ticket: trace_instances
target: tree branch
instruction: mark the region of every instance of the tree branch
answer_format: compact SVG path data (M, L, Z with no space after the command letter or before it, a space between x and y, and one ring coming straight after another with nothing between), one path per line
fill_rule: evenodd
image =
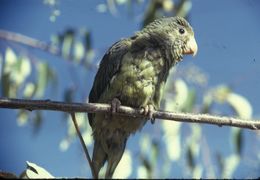
M56 46L50 45L44 42L27 36L20 34L8 31L2 30L0 28L0 39L2 39L15 42L18 43L31 47L42 50L54 55L59 56L60 56L60 50Z
M73 113L71 113L72 120L76 130L78 136L80 140L80 142L82 146L88 162L91 169L93 179L97 179L98 177L97 173L96 173L91 160L87 147L81 134L77 121L75 115L74 111Z
M72 61L72 62L76 60L71 57L72 56L66 57L64 57L63 58L61 49L57 46L49 44L43 41L26 36L21 34L0 29L0 39L10 41L24 45L37 49L41 50L55 56L60 57L67 60ZM91 64L87 64L88 69L94 69L98 68L96 66Z
M81 112L98 113L105 112L110 113L110 105L105 104L91 103L70 103L60 102L48 100L32 100L18 99L4 98L0 98L0 108L17 109L26 109L31 111L34 110L46 110L61 111L70 113L75 112ZM221 126L228 126L244 128L255 130L260 130L260 120L245 120L231 117L217 116L206 114L177 113L172 112L160 111L155 111L153 115L155 118L163 120L170 120L180 122L198 123L211 124ZM141 117L146 117L142 114L140 109L136 109L129 107L124 106L120 106L120 107L116 113L122 115L126 116Z

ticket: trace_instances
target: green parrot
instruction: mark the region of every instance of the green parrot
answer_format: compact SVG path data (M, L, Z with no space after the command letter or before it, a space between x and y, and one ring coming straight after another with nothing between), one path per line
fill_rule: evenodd
M89 103L107 103L111 104L112 113L88 113L89 122L92 128L94 141L94 146L92 160L95 173L98 175L102 166L107 162L107 166L105 176L107 178L112 178L114 172L125 150L127 140L129 136L142 128L149 119L153 119L153 111L159 109L162 94L170 69L177 63L182 60L184 54L189 54L196 55L198 49L193 30L187 21L181 17L169 17L155 20L133 36L129 38L122 39L111 46L104 56L100 63L99 68L94 80L93 86L89 95ZM142 109L143 113L147 118L121 116L114 113L120 105L128 106Z

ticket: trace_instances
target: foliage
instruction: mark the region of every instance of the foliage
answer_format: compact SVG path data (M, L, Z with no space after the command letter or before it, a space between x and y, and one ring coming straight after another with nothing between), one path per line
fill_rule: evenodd
M215 154L210 152L210 148L204 133L204 127L196 124L188 124L166 121L156 123L150 132L143 131L138 139L139 143L138 148L138 158L134 158L133 152L129 149L127 149L115 173L114 177L128 178L135 172L137 178L165 178L170 177L173 166L178 166L182 169L181 176L188 178L232 178L235 171L241 162L242 156L242 150L245 143L243 130L236 128L230 128L230 134L233 148L228 155L223 155L220 151ZM229 115L247 119L252 118L252 114L253 108L246 98L232 90L229 86L224 83L213 87L208 87L207 76L198 66L192 65L172 70L170 77L175 77L167 81L162 105L162 109L169 111L220 114L222 110ZM37 58L36 59L17 50L8 45L0 55L0 60L1 96L9 97L13 98L18 97L27 99L40 98L48 98L46 91L50 88L55 88L59 82L56 72L47 61ZM71 28L51 37L51 44L59 48L61 56L74 64L84 67L84 71L96 71L96 67L93 60L95 56L94 50L92 46L91 31L84 29L78 30ZM144 26L158 17L165 16L180 15L188 18L192 2L188 0L177 1L167 0L158 0L146 2L139 0L134 1L124 0L110 0L106 3L102 3L97 6L97 10L102 13L108 11L115 16L117 13L117 6L128 6L130 10L132 6L146 3L146 11L144 12L142 26ZM17 113L18 124L23 125L29 122L33 122L38 129L43 118L41 112L28 112L20 109ZM87 146L91 148L92 144L91 129L88 124L86 115L78 113L76 117ZM69 115L67 126L68 126L67 135L60 143L60 150L65 151L70 147L71 143L76 137L76 133ZM54 21L61 13L57 5L59 1L51 0L45 0L44 2L54 9L50 17L50 21ZM64 100L72 103L75 99L74 94L74 89L67 88L64 92ZM153 138L151 132L161 136L161 138ZM28 162L28 166L39 167ZM213 162L217 162L217 167Z

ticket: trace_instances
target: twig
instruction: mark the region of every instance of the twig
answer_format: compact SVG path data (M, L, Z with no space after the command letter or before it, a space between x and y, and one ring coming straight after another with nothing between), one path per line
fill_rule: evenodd
M51 54L58 56L60 56L60 50L56 46L50 45L44 42L27 36L20 34L8 31L2 30L0 30L0 39L2 39L6 40L11 41L25 45L38 49L45 51L46 51Z
M106 104L90 103L71 103L59 102L48 100L32 100L18 99L4 98L0 98L0 108L18 109L37 110L48 110L68 112L86 112L93 113L110 112L110 105ZM244 128L255 130L260 130L260 120L245 120L231 117L217 116L206 114L177 113L172 112L160 111L155 111L153 115L155 118L163 120L169 120L181 122L198 123L212 124L220 126L228 126ZM144 117L140 109L136 109L129 107L124 106L120 106L120 107L116 113L122 115L126 116L139 117Z
M78 125L76 119L75 114L73 111L71 114L72 120L74 124L77 134L79 138L85 154L89 164L90 168L91 168L92 176L95 179L99 178L98 177L93 166L93 164L90 157L87 147L82 136Z
M17 33L4 30L1 30L0 28L0 39L10 41L24 45L37 49L38 49L51 54L55 56L60 57L64 59L71 61L69 62L73 62L76 60L71 57L72 56L66 57L62 56L62 52L60 48L58 46L52 45L43 41L41 41L37 39ZM91 70L96 70L96 65L91 64L87 64L87 68Z

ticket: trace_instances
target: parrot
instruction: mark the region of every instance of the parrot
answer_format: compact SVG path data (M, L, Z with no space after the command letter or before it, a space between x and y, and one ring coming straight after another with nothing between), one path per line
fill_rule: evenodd
M164 87L168 77L170 69L179 62L182 61L184 55L196 55L198 48L193 29L189 23L182 17L175 16L173 17L165 17L157 19L149 24L129 38L123 38L115 43L107 50L100 63L91 89L89 95L89 103L102 103L111 104L111 112L103 113L88 113L89 123L92 129L92 134L94 142L92 157L92 164L95 172L98 176L101 169L107 163L105 174L105 178L112 178L115 170L121 159L125 149L128 137L141 129L150 118L154 123L153 112L159 109ZM115 113L121 105L128 106L140 109L144 117L131 117L119 115Z

